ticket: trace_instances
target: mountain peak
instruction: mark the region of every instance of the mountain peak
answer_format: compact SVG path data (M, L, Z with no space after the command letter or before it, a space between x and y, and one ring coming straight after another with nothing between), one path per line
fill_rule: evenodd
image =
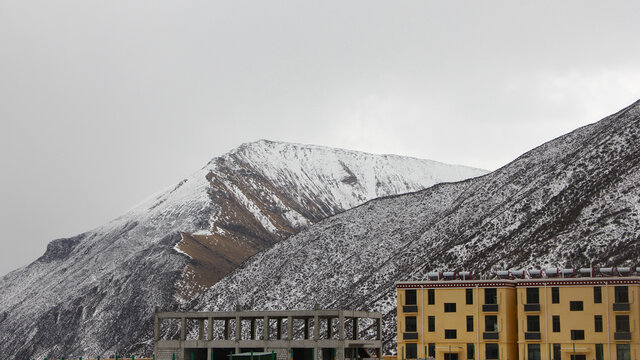
M0 313L10 314L0 324L0 352L17 358L67 356L88 353L105 353L124 348L151 329L149 321L156 305L168 306L189 300L200 294L251 256L324 219L378 197L416 191L444 181L456 181L484 174L481 170L398 156L378 155L326 147L265 140L260 140L243 144L220 157L213 159L204 167L176 185L152 197L117 219L73 239L54 241L41 259L0 279ZM118 333L111 333L108 326L97 328L88 318L119 325ZM119 294L137 294L123 299Z

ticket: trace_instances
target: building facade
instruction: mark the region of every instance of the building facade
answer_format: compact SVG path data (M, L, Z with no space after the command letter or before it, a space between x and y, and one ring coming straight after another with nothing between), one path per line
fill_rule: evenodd
M382 315L377 312L372 312L349 310L330 310L317 309L313 310L269 311L187 312L155 312L154 317L154 352L156 360L229 360L235 358L262 356L274 358L278 360L311 360L380 359L382 354Z
M437 360L493 359L517 360L518 356L517 350L516 291L515 283L511 281L495 280L484 280L480 281L466 280L456 281L403 282L396 285L398 306L397 317L398 355L399 359L430 358Z
M640 277L625 276L599 277L562 277L555 275L549 277L490 280L444 280L397 283L397 350L399 359L461 360L465 359L510 360L637 360L640 355L640 306L638 301L640 294Z
M640 347L640 307L637 300L640 293L640 278L624 277L610 278L576 278L530 279L516 280L518 299L518 339L520 360L628 360L638 359Z

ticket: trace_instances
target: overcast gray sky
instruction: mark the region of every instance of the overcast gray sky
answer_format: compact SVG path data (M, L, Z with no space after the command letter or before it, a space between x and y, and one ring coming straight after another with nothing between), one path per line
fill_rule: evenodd
M0 275L40 257L51 239L76 235L116 217L146 197L202 167L210 159L243 143L263 138L425 158L480 167L493 170L539 144L608 115L640 98L639 2L603 1L283 1L63 1L0 0L0 247Z

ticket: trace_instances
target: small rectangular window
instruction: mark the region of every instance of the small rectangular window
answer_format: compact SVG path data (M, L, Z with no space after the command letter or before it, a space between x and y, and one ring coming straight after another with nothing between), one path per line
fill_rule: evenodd
M499 359L499 345L495 343L486 343L485 346L485 358L491 360Z
M496 332L498 331L498 327L497 316L493 315L487 315L489 316L485 316L485 332Z
M558 315L553 315L552 318L552 331L555 332L560 332L560 316Z
M497 304L497 289L493 288L485 288L484 290L485 300L485 304Z
M596 360L603 360L603 344L596 344L595 359Z
M430 332L434 332L435 330L435 316L428 316L428 331Z
M474 321L473 316L467 316L466 319L466 326L467 332L472 332L474 328Z
M416 332L417 330L417 324L416 317L414 316L409 316L405 318L405 332Z
M560 303L559 288L557 287L552 287L551 289L552 299L552 303L556 304Z
M475 359L475 355L474 344L472 343L467 343L467 359Z
M584 340L584 330L571 330L571 340Z
M435 358L435 343L429 343L428 346L428 356L431 357Z
M527 349L528 347L528 359L526 360L540 360L540 344L528 344Z
M468 305L473 304L473 289L466 289L465 294L466 300L466 304Z
M602 303L602 290L600 286L596 286L593 288L594 292L594 303Z
M539 304L539 288L526 288L526 304Z
M628 290L628 286L615 286L614 295L615 293L615 303L628 303L629 301Z
M594 331L597 332L603 332L603 320L602 315L595 315L594 318Z
M539 316L535 315L530 315L532 316L527 316L527 331L530 332L540 332L540 323Z
M553 360L561 360L561 345L559 344L553 344Z
M455 329L445 329L445 339L456 339L457 337L457 330Z
M616 320L616 332L628 332L630 331L629 320L629 316L627 315L616 315L615 322Z
M428 304L431 305L435 304L435 289L428 289Z
M415 289L411 290L405 290L405 305L415 305L417 304L417 300L416 291Z
M444 303L444 312L456 312L456 303Z
M581 301L571 301L570 304L570 311L583 311L583 302Z
M416 359L417 357L417 344L415 343L407 343L406 346L406 358L409 359Z

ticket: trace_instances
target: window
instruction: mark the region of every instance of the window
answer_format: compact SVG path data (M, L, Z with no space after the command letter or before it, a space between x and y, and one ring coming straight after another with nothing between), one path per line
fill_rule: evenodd
M467 359L475 359L475 353L474 344L472 343L467 343Z
M474 327L474 321L473 316L467 316L466 319L466 328L467 332L472 332Z
M434 332L435 330L435 316L428 316L428 331L430 332Z
M595 315L594 318L594 331L597 332L603 332L603 320L602 315Z
M444 330L445 334L445 339L456 339L457 337L457 330L455 329L446 329Z
M526 304L539 304L539 288L526 288Z
M417 344L415 343L407 343L406 346L406 358L409 359L416 359L417 357Z
M571 330L571 340L584 340L584 330Z
M594 303L602 303L602 291L600 286L596 286L595 288L594 286Z
M551 290L552 299L552 303L556 304L560 303L559 288L557 287L552 287Z
M489 316L485 316L485 331L488 332L496 332L498 331L497 316L493 315L487 315Z
M435 304L435 290L433 289L428 289L428 304L431 305Z
M555 332L560 332L560 317L559 315L555 315L553 316L552 317L552 331Z
M466 304L468 305L473 304L473 289L466 289L465 294L466 300Z
M571 301L570 304L570 311L583 311L583 302L581 301Z
M540 360L540 344L528 344L528 359L526 360Z
M494 359L499 359L499 348L498 344L494 343L488 343L486 344L485 345L485 358L493 360Z
M484 290L485 300L485 304L497 304L497 289L493 288L487 288L485 289Z
M417 324L416 317L414 316L409 316L405 318L405 332L416 332L417 330Z
M595 360L603 360L603 344L597 344L595 345L596 347Z
M527 331L530 332L540 332L540 325L539 316L535 315L531 316L527 316Z
M629 320L629 316L627 315L616 315L616 320L615 318L616 324L616 332L628 332L630 331Z
M626 286L615 286L614 295L615 293L615 303L628 303L629 301L628 291L628 287Z
M416 290L414 289L412 290L405 290L405 305L417 305L417 301Z
M561 345L559 344L553 344L553 360L561 360Z
M428 356L431 357L435 358L435 343L429 343L428 346Z
M617 356L617 360L630 360L630 345L628 344L616 344Z
M444 312L456 312L456 303L444 303Z

